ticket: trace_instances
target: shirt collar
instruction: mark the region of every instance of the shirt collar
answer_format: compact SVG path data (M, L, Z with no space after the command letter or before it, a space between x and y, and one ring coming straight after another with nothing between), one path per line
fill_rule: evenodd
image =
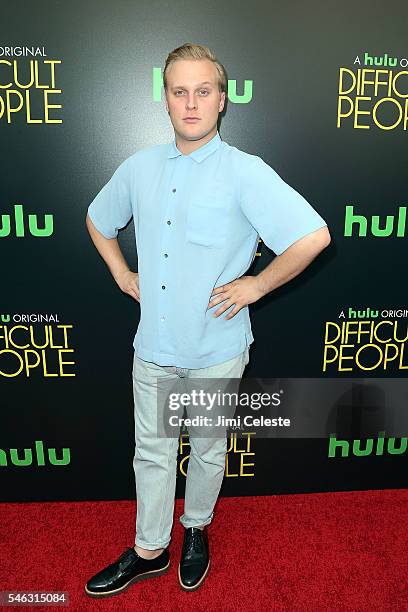
M218 149L222 142L218 130L214 137L205 144L200 147L192 152L186 156L191 158L195 161L199 163L205 159L210 155L216 150ZM169 145L169 149L168 158L174 158L183 155L177 148L175 138Z

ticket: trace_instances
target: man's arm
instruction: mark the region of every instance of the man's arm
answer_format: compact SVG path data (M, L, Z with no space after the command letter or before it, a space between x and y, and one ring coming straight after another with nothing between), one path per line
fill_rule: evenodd
M260 292L264 295L289 281L295 277L307 267L320 252L330 244L331 238L327 226L319 229L305 236L294 243L281 254L275 257L271 263L266 268L253 278L256 280Z
M131 271L120 249L117 238L113 238L109 239L102 235L95 227L90 218L89 214L86 215L86 223L89 233L94 244L99 253L107 265L113 277L121 290L140 302L139 279L139 275Z
M208 303L208 308L220 303L225 302L213 315L217 317L234 304L236 305L224 319L231 319L243 307L258 300L266 294L289 281L303 271L320 252L330 244L331 238L327 225L308 234L294 243L272 261L265 269L255 276L244 276L225 285L215 288L211 294L215 297Z

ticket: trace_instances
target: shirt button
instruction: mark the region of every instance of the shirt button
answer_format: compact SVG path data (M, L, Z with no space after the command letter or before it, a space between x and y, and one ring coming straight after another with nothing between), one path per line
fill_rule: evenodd
M170 225L171 223L171 221L169 220L167 220L167 224Z
M165 285L162 285L162 289L164 290L165 289Z
M163 316L159 319L163 322L165 319L165 317Z
M172 191L174 194L176 192L176 188L173 188Z
M168 256L168 254L166 253L164 253L164 257L167 258Z

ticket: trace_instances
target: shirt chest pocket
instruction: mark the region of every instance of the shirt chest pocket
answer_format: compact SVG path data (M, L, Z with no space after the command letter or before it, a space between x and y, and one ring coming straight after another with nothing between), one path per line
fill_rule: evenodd
M229 212L225 202L210 200L204 201L196 201L192 203L187 213L186 236L187 241L193 243L203 246L210 247L221 247L226 243L228 236L229 222L230 224Z

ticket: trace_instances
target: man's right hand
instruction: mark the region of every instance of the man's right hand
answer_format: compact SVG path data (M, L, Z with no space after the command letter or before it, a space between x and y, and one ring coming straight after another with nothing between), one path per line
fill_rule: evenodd
M87 212L86 220L86 224L92 240L99 253L107 265L113 277L121 290L140 302L139 279L139 274L131 271L121 251L117 238L107 238L100 232L96 229L92 222Z
M135 273L130 270L127 270L123 272L115 279L117 283L121 290L140 302L139 278L139 274Z

